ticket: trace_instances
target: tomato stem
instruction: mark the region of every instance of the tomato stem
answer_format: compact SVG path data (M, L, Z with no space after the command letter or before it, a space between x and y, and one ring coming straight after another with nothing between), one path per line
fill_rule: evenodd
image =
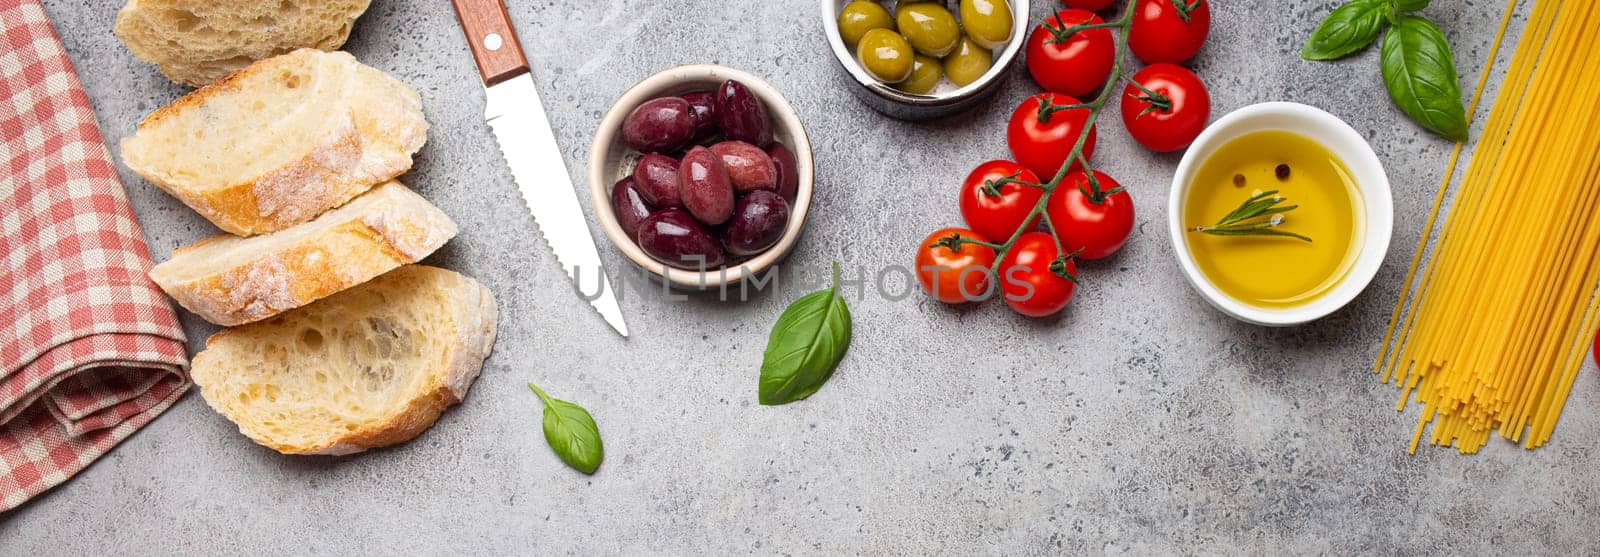
M955 251L959 251L964 244L973 244L983 246L992 249L1000 249L1002 245L966 237L958 233L955 233L939 239L927 247L934 249L943 247Z
M991 268L991 276L1000 276L1000 267L1009 251L1028 228L1027 224L1042 216L1046 219L1045 210L1050 197L1069 172L1075 161L1082 161L1086 172L1093 176L1083 152L1095 123L1116 87L1122 80L1122 70L1128 49L1128 34L1133 18L1133 9L1130 4L1116 20L1100 24L1078 25L1067 28L1066 37L1079 30L1103 28L1118 30L1113 38L1115 43L1114 64L1106 82L1091 102L1066 105L1053 105L1059 107L1046 112L1048 94L1042 98L1039 113L1040 123L1047 122L1050 114L1061 110L1078 109L1088 109L1089 113L1071 151L1053 177L1038 187L1045 191L1023 222L1006 241L996 246L991 246L996 252L996 259ZM1060 250L1060 236L1052 225L1050 232ZM1081 250L1061 256L1062 260L1074 258ZM1192 0L1191 5L1198 8L1199 0ZM1051 28L1047 20L1044 27ZM1104 194L1112 195L1114 191Z
M1041 219L1048 230L1057 250L1057 257L1050 262L1048 271L1075 284L1079 281L1076 276L1067 269L1067 262L1082 252L1081 248L1070 253L1065 251L1058 232L1047 212L1041 214Z
M1187 2L1183 0L1169 0L1176 9L1178 16L1186 23L1191 22L1191 13L1199 7L1201 0L1191 0Z
M1081 248L1070 253L1067 253L1061 241L1059 233L1049 217L1048 211L1040 215L1042 221L1049 232L1057 251L1057 257L1050 262L1048 271L1073 283L1078 283L1077 277L1067 269L1067 262L1082 252Z
M1067 110L1091 108L1091 105L1082 103L1064 104L1058 105L1053 103L1049 95L1042 93L1038 95L1040 105L1036 113L1036 117L1040 124L1047 124L1055 113Z
M1041 184L1019 179L1020 172L995 180L986 180L981 191L986 195L992 197L1001 197L1000 188L1008 184L1018 184L1029 187L1038 188L1044 188Z
M1107 190L1100 190L1100 182L1095 172L1086 157L1081 152L1077 152L1077 158L1082 167L1082 171L1086 177L1086 184L1079 184L1079 189L1090 203L1097 205L1104 203L1109 196L1126 190L1121 186Z
M1142 117L1154 111L1159 110L1163 112L1171 112L1173 105L1172 99L1168 96L1150 89L1128 76L1123 76L1128 82L1142 93L1142 95L1134 96L1135 100L1145 103L1147 105L1137 116Z
M1119 27L1118 22L1092 24L1086 23L1067 25L1061 21L1058 15L1052 15L1044 20L1040 25L1053 35L1049 41L1053 44L1063 44L1069 41L1073 35L1079 32L1097 29L1107 29ZM1053 19L1057 25L1050 24Z

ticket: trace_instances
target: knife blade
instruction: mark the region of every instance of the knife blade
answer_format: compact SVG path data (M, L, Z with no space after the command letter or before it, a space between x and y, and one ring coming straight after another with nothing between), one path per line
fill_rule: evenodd
M486 102L485 118L527 207L557 259L584 299L624 338L628 332L613 290L602 265L592 236L534 82L533 77L502 0L452 0L485 86Z

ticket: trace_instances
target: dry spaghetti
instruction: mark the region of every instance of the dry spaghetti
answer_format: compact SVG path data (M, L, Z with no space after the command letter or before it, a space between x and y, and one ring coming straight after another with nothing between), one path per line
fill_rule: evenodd
M1548 441L1586 353L1586 331L1593 331L1600 311L1600 89L1600 4L1589 0L1538 0L1534 5L1498 95L1433 248L1424 254L1462 149L1453 152L1374 368L1402 391L1397 411L1413 396L1423 408L1409 448L1413 454L1426 433L1431 444L1456 447L1462 454L1476 453L1494 433L1532 450ZM1510 1L1471 103L1474 111L1517 1Z

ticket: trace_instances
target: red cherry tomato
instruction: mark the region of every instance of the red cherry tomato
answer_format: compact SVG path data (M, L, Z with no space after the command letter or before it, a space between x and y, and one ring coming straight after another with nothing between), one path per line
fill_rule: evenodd
M1092 11L1104 9L1110 6L1115 0L1063 0L1063 3L1068 7Z
M1103 85L1112 71L1115 46L1111 31L1103 28L1081 31L1065 36L1059 35L1075 25L1104 23L1102 19L1086 10L1068 8L1048 18L1031 32L1026 42L1026 64L1034 80L1045 90L1075 96L1089 96Z
M1129 35L1129 47L1135 55L1147 63L1181 63L1193 57L1203 45L1209 30L1210 16L1207 0L1135 0L1133 18Z
M1135 212L1131 198L1113 178L1098 170L1093 171L1098 185L1091 184L1086 173L1080 170L1069 174L1053 192L1046 208L1050 221L1060 236L1064 248L1070 252L1081 250L1077 257L1090 260L1111 256L1123 246L1133 229ZM1095 190L1099 191L1099 200L1095 199Z
M1020 314L1032 317L1043 317L1057 313L1067 306L1076 288L1075 278L1077 266L1071 258L1061 258L1054 239L1048 234L1036 232L1022 234L1001 263L1002 289L1007 305ZM1057 269L1051 269L1057 262L1062 263Z
M1010 118L1007 129L1007 141L1014 160L1037 175L1047 180L1054 177L1065 162L1088 121L1089 112L1087 108L1040 110L1045 103L1052 107L1078 104L1078 100L1070 96L1047 92L1033 95L1019 105ZM1096 130L1091 126L1082 152L1084 159L1092 159ZM1082 165L1074 160L1073 167L1078 168Z
M1007 183L994 188L990 184L1005 178L1014 178L1037 184L1041 182L1036 174L1012 161L994 160L979 165L964 179L959 199L960 211L968 226L982 235L1003 242L1009 239L1023 223L1044 193L1039 188L1014 183ZM1030 228L1037 222L1036 218L1026 225Z
M1594 344L1593 355L1595 359L1597 365L1600 365L1600 333L1597 333Z
M941 302L955 304L986 299L991 293L991 268L995 260L995 252L988 247L972 243L962 242L957 250L947 246L952 237L983 241L987 239L970 230L955 228L945 228L933 232L919 244L915 259L916 264L915 273L924 291Z
M1178 150L1188 146L1204 129L1210 114L1210 99L1206 87L1196 75L1183 67L1167 63L1158 63L1143 68L1132 77L1132 83L1126 86L1120 99L1121 113L1126 128L1137 141L1152 151L1165 152ZM1143 89L1132 84L1137 82Z

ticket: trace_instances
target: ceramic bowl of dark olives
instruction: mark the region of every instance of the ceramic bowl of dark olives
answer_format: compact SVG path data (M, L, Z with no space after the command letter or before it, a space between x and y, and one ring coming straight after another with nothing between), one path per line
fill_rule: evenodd
M1006 69L1020 54L1028 27L1029 0L821 0L825 32L847 87L872 108L891 117L912 120L936 118L967 110L998 90Z
M679 288L704 289L733 284L766 270L786 255L798 240L811 202L813 183L812 148L797 114L778 91L752 74L716 65L691 65L672 68L647 78L627 91L603 117L591 148L588 168L590 191L600 225L612 243L632 262Z

